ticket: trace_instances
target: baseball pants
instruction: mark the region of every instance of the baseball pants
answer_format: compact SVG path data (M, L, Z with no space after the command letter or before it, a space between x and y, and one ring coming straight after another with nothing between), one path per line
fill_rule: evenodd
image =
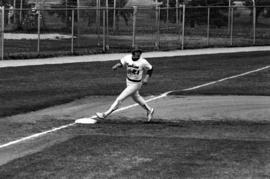
M150 111L151 108L149 107L143 98L139 93L139 89L140 90L142 86L142 82L134 82L127 80L126 85L127 83L127 86L121 93L114 102L111 106L108 111L105 112L105 114L106 116L110 114L117 109L126 98L130 96L132 97L132 99L145 109L148 111Z

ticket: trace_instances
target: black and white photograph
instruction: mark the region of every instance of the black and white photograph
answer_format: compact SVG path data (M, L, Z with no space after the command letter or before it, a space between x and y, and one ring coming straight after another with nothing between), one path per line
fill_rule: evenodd
M0 0L0 179L7 179L242 179L270 179L270 0Z

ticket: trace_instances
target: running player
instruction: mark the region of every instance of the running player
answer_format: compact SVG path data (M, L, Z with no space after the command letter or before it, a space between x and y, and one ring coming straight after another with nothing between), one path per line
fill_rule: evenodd
M96 115L99 119L103 119L105 118L118 108L123 101L128 97L131 96L135 102L136 102L141 106L147 111L147 118L149 122L152 118L154 111L154 109L147 104L143 98L139 93L139 91L143 84L147 84L150 77L151 77L153 69L152 65L145 59L141 57L142 51L142 50L137 47L135 47L132 51L131 55L127 55L125 56L117 63L112 67L113 70L117 70L117 69L122 67L126 67L127 70L126 87L121 93L110 107L108 110L103 113L98 112Z

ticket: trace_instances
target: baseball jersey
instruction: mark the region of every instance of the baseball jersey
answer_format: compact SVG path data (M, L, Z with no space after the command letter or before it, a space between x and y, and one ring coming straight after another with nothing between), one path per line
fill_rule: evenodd
M142 80L143 76L143 72L146 70L150 70L152 69L152 65L145 59L141 57L136 61L133 61L132 59L132 55L125 55L120 61L123 66L126 66L127 72L127 79L131 81L138 82L140 82Z

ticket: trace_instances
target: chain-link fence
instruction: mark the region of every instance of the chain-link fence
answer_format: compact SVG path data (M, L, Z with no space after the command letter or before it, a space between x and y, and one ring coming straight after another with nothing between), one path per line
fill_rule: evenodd
M157 7L145 8L140 7L124 8L61 8L39 9L5 9L4 18L5 23L4 44L4 59L21 58L46 57L50 56L78 54L88 54L110 52L128 52L132 46L139 46L145 50L165 50L216 47L264 45L270 45L269 38L270 34L269 30L270 24L269 11L270 7L248 7L244 6L238 7L213 6L205 7L187 7L183 5L178 8ZM263 8L263 13L257 13L259 8Z

